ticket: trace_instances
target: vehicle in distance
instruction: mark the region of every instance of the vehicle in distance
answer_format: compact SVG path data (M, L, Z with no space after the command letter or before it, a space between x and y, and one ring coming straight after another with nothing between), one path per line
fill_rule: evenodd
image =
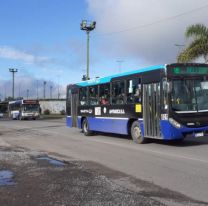
M40 117L40 105L38 100L22 100L24 99L20 100L10 101L8 104L8 109L9 117L13 119L17 119L21 120L26 119L34 119L34 120Z

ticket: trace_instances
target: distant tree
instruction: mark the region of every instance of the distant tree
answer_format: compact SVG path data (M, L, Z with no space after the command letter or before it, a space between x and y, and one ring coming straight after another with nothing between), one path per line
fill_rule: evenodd
M203 57L206 64L208 61L208 29L205 25L201 24L197 24L187 27L185 34L186 38L192 40L190 44L179 54L178 59L177 57L178 62L183 62L183 63L192 61L199 57Z
M5 98L5 101L7 101L20 100L24 98L22 97L17 97L14 99L11 97L9 96Z
M17 97L14 99L18 100L22 100L24 98L22 97Z
M50 115L50 113L51 113L49 109L45 109L43 113L45 114L43 115Z
M9 96L5 98L5 101L12 101L13 99L13 98Z

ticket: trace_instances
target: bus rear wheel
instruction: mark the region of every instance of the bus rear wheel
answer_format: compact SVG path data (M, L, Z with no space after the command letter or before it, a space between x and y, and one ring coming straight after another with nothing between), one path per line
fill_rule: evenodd
M131 126L131 136L134 142L140 144L145 143L145 139L146 140L142 135L139 123L138 121L134 121Z
M90 136L94 133L93 132L89 130L89 126L87 118L85 118L82 123L82 130L85 136Z

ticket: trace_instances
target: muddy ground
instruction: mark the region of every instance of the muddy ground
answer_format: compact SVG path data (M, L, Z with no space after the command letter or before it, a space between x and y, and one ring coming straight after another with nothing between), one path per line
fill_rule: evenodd
M0 147L0 171L5 171L14 172L10 179L7 177L6 181L2 183L2 177L0 172L0 206L54 206L81 205L88 206L121 205L125 206L144 205L200 205L204 205L204 203L195 201L185 197L185 196L163 189L144 181L132 179L119 172L113 171L98 164L91 162L84 162L72 160L67 162L61 161L51 157L44 153L31 151L20 148L16 149L12 148ZM128 182L132 182L135 184L125 184ZM62 160L62 157L57 158Z
M99 172L94 171L89 168L83 163L75 161L67 162L51 162L46 159L45 153L27 152L22 149L11 151L11 149L7 149L1 148L0 157L0 171L11 171L15 174L12 179L6 181L5 185L0 185L0 205L3 206L50 206L79 205L126 205L163 205L155 200L148 198L126 189L114 183L104 175L99 174ZM41 158L37 159L37 157L45 157Z

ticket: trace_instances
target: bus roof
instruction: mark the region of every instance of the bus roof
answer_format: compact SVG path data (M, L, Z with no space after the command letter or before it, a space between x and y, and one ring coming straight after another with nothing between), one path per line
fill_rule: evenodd
M22 100L12 100L14 101L9 101L9 104L18 104L22 102Z
M31 104L36 104L37 103L38 105L39 101L35 99L36 100L32 99L26 99L28 100L20 99L22 100L17 100L9 101L9 104L28 104L26 103Z
M120 77L125 76L126 76L139 73L155 70L164 69L166 65L164 63L163 65L159 65L147 67L136 70L131 71L122 73L109 76L105 77L97 78L86 81L81 82L76 84L76 85L81 86L89 86L93 85L102 84L110 82L112 78Z

